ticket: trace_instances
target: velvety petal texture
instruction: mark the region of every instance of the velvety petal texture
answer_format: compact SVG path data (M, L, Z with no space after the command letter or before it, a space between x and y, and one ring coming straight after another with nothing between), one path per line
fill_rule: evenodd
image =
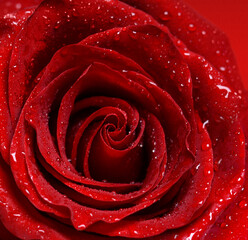
M150 240L191 239L208 240L217 239L246 240L248 235L247 163L248 126L247 93L243 86L227 37L219 30L199 15L181 0L44 0L12 1L0 1L0 210L0 238L8 240L17 239L84 239L88 240L143 239Z

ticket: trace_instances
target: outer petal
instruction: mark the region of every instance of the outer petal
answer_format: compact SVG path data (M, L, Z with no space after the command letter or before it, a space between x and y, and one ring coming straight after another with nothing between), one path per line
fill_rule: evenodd
M69 44L77 42L93 33L119 26L125 26L136 23L137 24L152 23L159 24L149 16L144 13L122 3L117 1L115 2L98 0L88 4L88 0L76 0L72 1L68 0L52 0L54 1L44 0L29 20L25 24L14 44L17 51L12 54L10 65L11 69L9 76L9 102L12 121L15 125L21 110L34 85L34 78L48 63L54 53L63 46ZM133 14L137 15L136 21L133 18ZM100 13L98 9L99 5L101 6ZM97 17L95 12L98 12Z
M227 239L234 240L238 239L242 240L246 240L248 235L248 153L246 148L246 161L245 180L241 191L233 202L225 210L221 216L218 220L210 230L204 239L209 240ZM246 134L246 138L245 141L247 146L248 140L248 121L247 117L248 112L244 111L243 129Z
M2 223L6 228L10 232L18 238L23 239L59 239L63 240L78 239L100 240L105 239L104 237L96 236L82 232L78 232L64 225L62 225L57 222L45 217L33 207L33 206L23 195L16 186L11 173L8 166L0 159L1 166L0 171L0 214ZM1 232L1 239L4 235L3 234L8 234L5 236L12 236L5 230ZM16 238L3 238L10 240L16 240Z
M14 12L21 10L24 10L31 7L35 7L43 0L10 0L6 1L0 1L0 15L2 15Z
M0 125L0 151L4 159L7 163L9 159L9 151L10 143L13 132L11 121L10 113L8 103L8 99L9 97L7 93L8 91L8 78L9 70L8 70L11 53L13 49L13 43L16 36L27 19L31 15L33 11L31 9L27 11L21 11L17 13L13 14L8 14L0 18L0 68L0 118L1 116Z
M143 0L145 1L137 0L123 0L123 1L151 15L155 19L169 28L172 34L184 42L191 51L198 53L203 56L218 69L221 71L235 90L243 91L243 85L239 73L235 59L228 40L225 34L218 29L205 19L198 14L182 0Z

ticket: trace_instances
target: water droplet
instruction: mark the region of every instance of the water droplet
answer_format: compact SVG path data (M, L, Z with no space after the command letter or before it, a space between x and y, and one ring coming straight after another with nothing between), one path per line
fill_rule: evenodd
M179 91L182 92L184 88L184 84L179 84L178 87Z
M218 85L216 86L221 90L225 90L226 91L225 98L228 98L229 94L231 91L231 89L226 86Z
M240 208L244 208L248 206L248 203L244 200L243 200L239 202L239 206Z
M139 146L141 149L143 147L143 143L140 143Z
M206 151L210 149L211 145L211 144L207 142L208 143L202 143L201 148L203 151Z
M82 224L77 227L81 230L82 230L86 228L86 225L84 224Z
M19 69L17 65L15 65L13 66L13 70L16 74L17 73Z
M138 35L137 37L137 32L135 31L129 31L129 36L133 39L137 39Z
M17 3L15 6L17 10L21 9L22 5L21 3Z
M122 32L118 31L120 32L115 33L114 38L112 38L116 41L119 41L120 39L120 33Z
M219 57L220 55L220 50L217 50L216 53Z
M76 17L80 15L79 14L74 7L72 10L72 16Z
M101 7L99 5L96 10L96 14L100 14L101 12Z
M219 68L221 72L222 70L223 72L226 71L226 68L222 66Z
M228 226L228 224L224 222L222 223L221 223L220 227L223 228L229 227Z
M56 30L60 27L61 21L57 21L54 27L55 30L56 28Z
M31 117L27 120L31 123L33 122L33 119Z
M163 21L168 21L171 17L168 11L164 11L160 16L160 19Z
M31 143L31 139L28 137L26 137L26 142L29 146Z
M232 220L232 216L230 214L228 217L228 214L225 218L228 220Z
M203 128L207 128L205 127L209 124L209 120L206 120L203 124Z
M30 193L28 189L25 189L25 191L29 196L30 194Z
M110 16L110 21L112 24L115 20L114 21L114 16Z
M177 40L176 43L177 46L180 47L182 46L182 41L181 40Z
M137 20L138 17L137 16L135 12L132 12L131 15L131 19L133 20Z
M196 26L195 25L191 23L191 24L188 25L188 30L192 32L196 30Z
M1 143L1 148L5 150L7 149L6 143L4 142Z
M207 176L211 174L212 172L212 170L210 169L204 169L204 175Z

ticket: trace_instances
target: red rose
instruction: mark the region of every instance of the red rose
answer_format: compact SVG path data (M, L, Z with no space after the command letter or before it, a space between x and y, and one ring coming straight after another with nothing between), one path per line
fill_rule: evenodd
M247 134L246 117L247 99L228 40L224 34L198 15L181 0L95 0L44 0L39 6L31 7L29 2L17 3L3 2L1 23L0 68L0 120L1 161L0 176L0 227L1 239L191 239L246 239L248 227L247 175L245 169L245 145ZM12 8L13 12L6 14L7 7Z

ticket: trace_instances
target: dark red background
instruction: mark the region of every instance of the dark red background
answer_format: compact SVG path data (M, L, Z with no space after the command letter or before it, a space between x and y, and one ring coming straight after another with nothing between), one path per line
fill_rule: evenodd
M248 0L184 0L187 2L201 14L207 18L221 29L228 35L235 54L237 59L241 74L246 87L248 88L248 27ZM21 5L18 0L0 0L0 13L6 13L14 9L31 5L35 3L38 3L42 0L23 0Z
M240 69L241 75L245 84L246 88L248 88L248 0L184 0L187 2L199 12L199 13L207 18L225 32L228 36L237 59L238 64Z

